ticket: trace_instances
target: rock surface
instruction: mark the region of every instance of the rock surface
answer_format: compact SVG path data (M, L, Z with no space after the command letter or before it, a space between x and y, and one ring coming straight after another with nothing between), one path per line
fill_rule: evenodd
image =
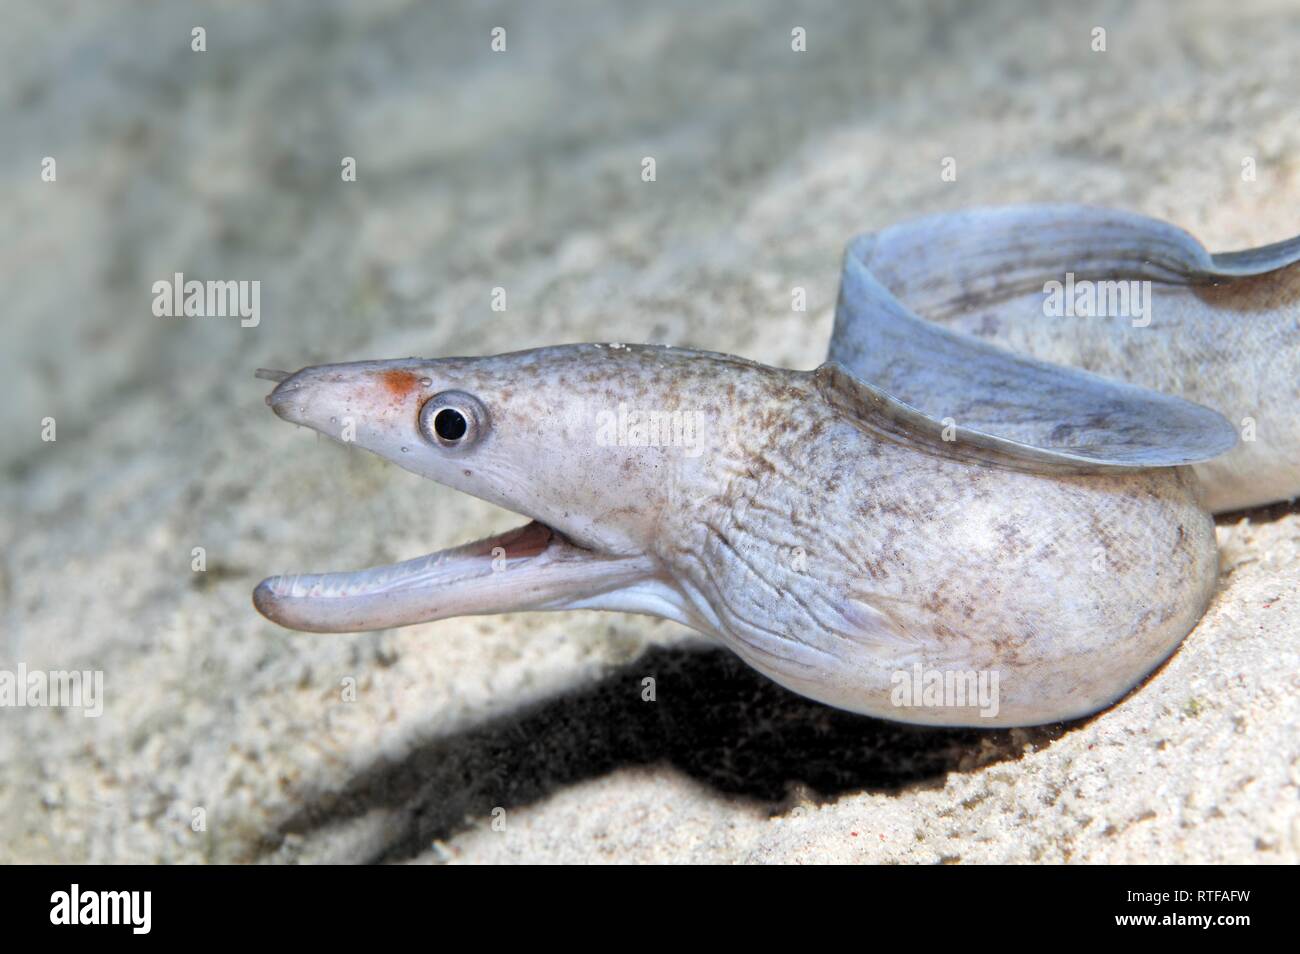
M0 272L5 278L0 606L0 669L102 669L107 703L99 719L60 709L0 709L0 861L859 861L1300 861L1300 513L1283 506L1219 523L1223 574L1214 605L1174 658L1118 706L1081 723L1007 732L915 730L832 712L782 691L679 627L633 616L544 614L461 620L355 637L283 632L254 613L248 593L263 574L388 563L515 524L516 518L284 425L268 413L252 369L374 357L489 353L576 340L650 341L732 352L770 363L812 368L826 350L842 246L851 234L915 214L986 203L1075 200L1123 207L1175 221L1220 250L1292 236L1300 184L1293 4L1078 5L962 4L671 6L345 4L299 1L269 7L46 3L9 12L0 42L6 92L0 102ZM262 281L261 322L153 317L151 284L173 275ZM356 157L359 181L341 182L341 157ZM507 28L507 52L488 50L493 26ZM791 28L807 29L808 52L791 52ZM57 158L57 182L40 181L42 157ZM207 52L190 50L192 27L206 27ZM808 312L791 311L793 287L807 289ZM641 702L643 677L656 677L657 702ZM508 290L506 312L489 308L494 286ZM57 442L39 440L45 416L57 420ZM206 549L207 572L191 571L193 547ZM957 181L940 181L943 158L956 159ZM656 182L641 181L644 156L656 158ZM1106 29L1106 52L1091 50L1094 27Z

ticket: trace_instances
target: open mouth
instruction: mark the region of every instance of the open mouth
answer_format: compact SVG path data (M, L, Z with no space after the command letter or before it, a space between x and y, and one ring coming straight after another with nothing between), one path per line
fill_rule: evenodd
M460 616L539 610L626 608L608 602L610 597L651 577L652 569L645 557L604 555L578 546L554 529L535 521L501 534L398 563L349 572L273 576L262 581L253 592L253 604L263 616L289 629L326 633L377 630Z
M349 632L387 628L457 616L501 612L510 609L547 609L552 601L572 599L577 581L592 582L592 564L601 562L541 523L532 522L511 531L395 564L349 572L285 575L268 578L258 585L253 594L254 606L267 618L289 628L318 632Z

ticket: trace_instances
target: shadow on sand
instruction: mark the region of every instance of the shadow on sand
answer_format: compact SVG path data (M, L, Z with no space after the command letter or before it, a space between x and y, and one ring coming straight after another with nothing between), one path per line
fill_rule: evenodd
M826 799L857 791L889 791L941 781L946 773L1019 758L1026 748L1046 746L1074 724L1014 730L919 728L867 718L823 706L780 688L725 651L706 648L656 648L598 682L417 747L398 762L380 757L339 791L303 795L306 806L269 834L263 847L273 852L289 834L309 838L317 831L380 809L401 820L395 837L375 856L360 861L398 861L411 858L468 826L467 818L485 818L496 805L508 809L535 802L569 785L627 766L667 764L724 795L741 797L777 813L787 805L793 787ZM642 701L642 678L655 676L657 701Z

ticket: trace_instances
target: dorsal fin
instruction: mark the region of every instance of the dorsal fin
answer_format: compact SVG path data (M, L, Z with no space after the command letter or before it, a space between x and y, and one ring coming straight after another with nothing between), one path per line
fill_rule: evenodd
M1168 286L1222 284L1271 272L1300 263L1300 237L1235 252L1211 254L1194 236L1171 224L1134 213L1084 205L1042 204L970 209L924 216L853 238L846 252L846 263L859 263L914 313L933 321L956 311L968 311L1025 293L1042 292L1045 281L1062 279L1068 271L1079 281L1144 280Z
M907 223L855 239L847 249L829 359L869 391L868 405L885 398L907 411L890 411L916 433L953 421L958 440L945 442L951 454L955 443L1016 466L1049 470L1106 470L1175 466L1206 461L1236 446L1237 432L1220 413L1182 399L1014 353L918 317L890 289L898 287L910 303L938 314L952 307L972 307L971 300L1042 288L1043 278L1066 261L1082 274L1187 283L1222 281L1286 265L1300 255L1300 243L1293 241L1248 253L1212 257L1184 231L1143 217L1079 207L1043 206L955 213Z
M1013 469L1042 473L1093 473L1134 470L1189 464L1217 455L1235 444L1236 434L1220 415L1199 405L1122 384L1119 388L1139 392L1137 396L1120 395L1088 422L1086 442L1052 444L1045 422L1038 442L1013 439L961 424L959 419L948 415L939 418L903 401L871 383L862 381L835 361L827 361L812 373L821 395L834 407L864 430L943 456L984 462ZM1149 415L1155 411L1162 421L1153 425Z

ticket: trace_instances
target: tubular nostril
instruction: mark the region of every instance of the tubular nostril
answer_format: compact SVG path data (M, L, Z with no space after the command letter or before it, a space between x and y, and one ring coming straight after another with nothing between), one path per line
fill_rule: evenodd
M299 397L306 383L296 374L283 380L265 399L265 403L280 417L287 420L294 421L291 413L294 409L293 400Z
M298 373L274 369L257 368L254 375L257 379L275 382L277 386L264 398L265 404L282 417L286 416L280 407L291 394L301 388L302 380L294 380L299 377Z

